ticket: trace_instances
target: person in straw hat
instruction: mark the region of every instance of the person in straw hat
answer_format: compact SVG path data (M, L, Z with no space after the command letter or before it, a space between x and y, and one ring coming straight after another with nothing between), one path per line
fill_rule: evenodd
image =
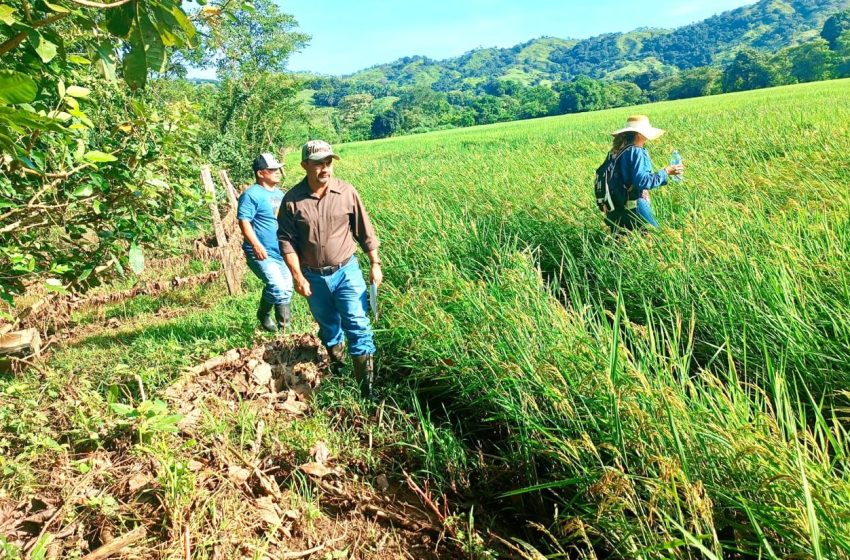
M649 202L649 191L666 184L671 176L681 175L684 171L684 165L670 165L654 173L653 166L645 145L647 141L657 139L664 134L664 130L652 126L648 117L643 115L629 116L625 127L613 132L613 145L609 157L617 159L612 188L625 189L624 207L610 209L606 214L606 221L614 232L620 229L634 229L640 227L659 227Z

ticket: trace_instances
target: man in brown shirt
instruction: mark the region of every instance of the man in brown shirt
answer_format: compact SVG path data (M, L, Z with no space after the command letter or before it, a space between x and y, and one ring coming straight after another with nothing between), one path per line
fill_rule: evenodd
M285 194L279 214L278 236L283 257L292 274L296 291L308 299L310 310L320 327L319 336L327 348L332 362L337 366L344 357L344 335L348 340L354 366L354 373L361 385L361 392L365 398L372 398L375 348L372 329L367 312L368 304L367 288L355 252L358 244L368 256L371 262L369 281L378 286L383 278L378 251L379 242L359 195L352 185L333 177L333 161L339 159L327 142L312 139L302 147L302 166L306 173L305 178Z

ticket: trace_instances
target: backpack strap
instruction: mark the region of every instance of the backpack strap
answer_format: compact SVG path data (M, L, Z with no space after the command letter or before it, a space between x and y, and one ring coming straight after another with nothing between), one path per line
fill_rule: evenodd
M616 173L618 169L616 166L621 156L625 154L628 150L635 149L641 149L637 146L633 144L627 146L622 150L618 153L615 159L615 168L614 172ZM626 189L626 191L630 193L633 185L628 185L623 179L623 184Z

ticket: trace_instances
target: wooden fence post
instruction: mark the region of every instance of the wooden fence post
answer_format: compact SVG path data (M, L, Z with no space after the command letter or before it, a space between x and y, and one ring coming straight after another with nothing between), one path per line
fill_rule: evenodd
M228 199L230 203L231 208L236 212L238 205L238 197L235 189L232 183L226 170L222 169L219 173L220 178L225 188Z
M216 191L209 165L204 165L201 170L201 179L204 185L205 190L211 198L209 203L210 211L212 216L215 234L218 247L219 257L224 273L228 289L229 295L237 295L241 294L241 275L234 270L236 264L232 249L228 241L219 211L216 198Z

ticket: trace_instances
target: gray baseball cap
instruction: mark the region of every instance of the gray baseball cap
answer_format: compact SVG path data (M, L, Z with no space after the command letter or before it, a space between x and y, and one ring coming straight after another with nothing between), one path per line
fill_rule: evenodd
M340 158L334 153L330 144L322 140L311 140L302 145L302 161L310 160L313 161L320 161L330 157L339 160Z
M279 169L283 167L283 164L278 161L272 153L263 153L254 160L252 164L252 169L255 173L261 170L270 169Z

